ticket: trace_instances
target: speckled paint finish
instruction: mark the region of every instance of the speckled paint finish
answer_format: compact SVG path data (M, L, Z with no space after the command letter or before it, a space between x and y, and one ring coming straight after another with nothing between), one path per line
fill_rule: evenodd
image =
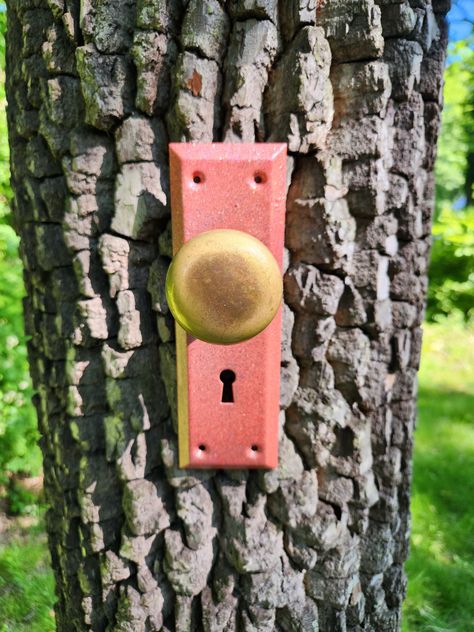
M275 468L278 461L278 425L280 378L281 310L264 331L250 340L234 345L213 345L189 336L177 325L178 418L180 466L194 468ZM281 267L283 254L286 178L286 144L225 144L170 144L171 192L174 253L184 243L196 235L213 229L228 228L247 232L260 240L269 248ZM219 376L223 370L232 370L236 376L232 386L234 402L222 402L223 384Z

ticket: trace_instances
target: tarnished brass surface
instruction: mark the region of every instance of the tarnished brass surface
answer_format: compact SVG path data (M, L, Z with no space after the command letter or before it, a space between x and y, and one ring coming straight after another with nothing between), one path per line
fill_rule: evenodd
M175 319L187 332L199 339L216 344L230 344L244 341L258 334L271 322L278 310L282 297L282 277L279 266L269 249L259 240L244 232L221 228L200 234L182 246L175 256L169 269L166 282L167 300Z

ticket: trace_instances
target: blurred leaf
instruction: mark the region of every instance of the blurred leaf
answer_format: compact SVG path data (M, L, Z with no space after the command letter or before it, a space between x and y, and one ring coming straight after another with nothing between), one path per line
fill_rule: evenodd
M440 317L457 312L467 319L474 318L474 207L459 211L455 211L449 208L444 208L433 228L433 243L430 268L430 282L428 292L428 304L427 315L430 320L436 320Z

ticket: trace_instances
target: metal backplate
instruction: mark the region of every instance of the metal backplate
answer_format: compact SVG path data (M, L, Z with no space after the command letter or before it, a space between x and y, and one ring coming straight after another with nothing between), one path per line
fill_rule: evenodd
M278 428L280 373L281 307L275 318L265 330L250 340L232 345L215 345L193 338L176 324L178 398L179 461L181 467L198 468L272 468L278 465ZM224 228L247 232L263 242L270 249L281 268L283 255L286 184L286 144L216 144L170 144L170 150L173 251L177 252L181 245L202 232Z

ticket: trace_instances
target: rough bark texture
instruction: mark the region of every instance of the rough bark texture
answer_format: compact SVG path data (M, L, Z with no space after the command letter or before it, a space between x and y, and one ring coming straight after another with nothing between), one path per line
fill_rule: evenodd
M439 123L448 0L104 0L54 0L8 0L8 90L15 217L21 237L27 292L25 312L50 507L47 523L58 594L57 623L59 632L92 630L113 632L186 631L227 632L398 631L408 544L412 439L433 196L432 170ZM180 471L176 466L174 333L163 290L170 249L167 141L287 141L289 145L286 296L282 372L280 467L275 471Z

